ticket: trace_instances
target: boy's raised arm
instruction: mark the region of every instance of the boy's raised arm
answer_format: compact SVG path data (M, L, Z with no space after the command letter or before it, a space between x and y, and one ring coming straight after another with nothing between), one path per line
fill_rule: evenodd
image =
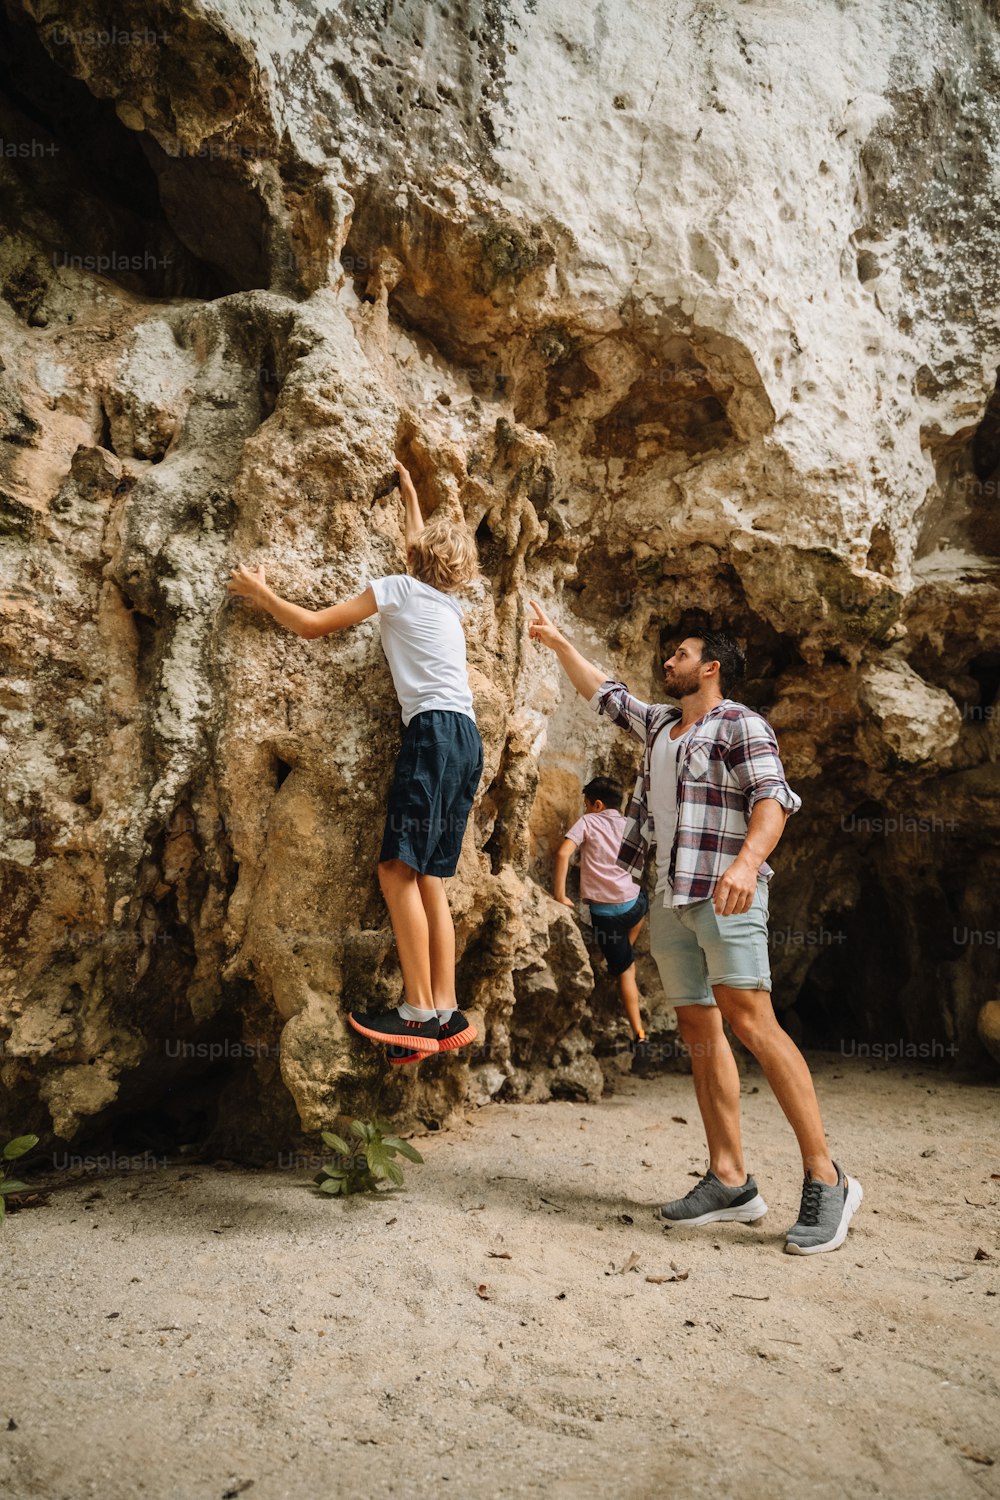
M424 523L416 490L409 472L405 466L397 460L395 466L399 477L400 489L404 504L404 529L405 543L407 547L413 544L423 529Z
M529 637L553 650L577 691L588 701L602 684L610 678L608 673L582 656L551 621L536 601L530 600L530 604L535 613L535 619L529 622Z

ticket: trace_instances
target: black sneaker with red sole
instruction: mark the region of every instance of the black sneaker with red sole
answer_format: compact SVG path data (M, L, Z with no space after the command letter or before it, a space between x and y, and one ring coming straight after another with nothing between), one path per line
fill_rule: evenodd
M404 1046L392 1045L387 1048L388 1061L394 1065L405 1065L418 1062L434 1054L413 1051Z
M439 1023L439 1051L455 1050L472 1042L478 1034L476 1029L457 1008L448 1022L443 1024ZM389 1062L394 1065L407 1065L421 1060L427 1053L413 1050L405 1046L395 1045L388 1048Z
M439 1023L439 1046L441 1051L455 1050L471 1043L477 1036L477 1030L460 1010L456 1009L447 1023Z
M439 1051L439 1040L440 1026L436 1016L426 1022L419 1022L402 1018L396 1009L381 1013L356 1015L353 1011L348 1014L348 1021L357 1032L373 1041L397 1047L402 1044L420 1056Z

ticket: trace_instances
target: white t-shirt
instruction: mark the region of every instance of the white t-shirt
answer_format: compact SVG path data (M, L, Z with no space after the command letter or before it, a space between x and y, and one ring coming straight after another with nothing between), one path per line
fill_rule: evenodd
M649 807L653 820L656 843L656 877L655 894L663 896L665 905L673 905L672 889L668 877L671 851L677 828L677 765L678 755L684 735L672 740L669 732L675 725L667 725L660 731L653 743L650 760L650 784Z
M468 682L465 639L462 623L463 608L456 599L405 573L368 580L379 610L381 639L399 701L404 725L417 713L431 708L463 712L475 721L473 701Z

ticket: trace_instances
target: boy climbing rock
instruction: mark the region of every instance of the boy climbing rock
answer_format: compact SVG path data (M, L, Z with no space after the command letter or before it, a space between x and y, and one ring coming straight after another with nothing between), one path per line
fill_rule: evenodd
M404 982L404 1001L398 1008L376 1014L348 1014L351 1026L373 1042L388 1044L393 1062L407 1062L469 1044L478 1034L457 1005L455 986L455 934L443 879L455 874L467 821L482 774L483 750L468 680L461 605L454 596L478 575L475 541L463 525L436 511L425 525L409 470L396 462L404 504L407 573L370 579L363 594L319 611L301 608L275 595L265 584L263 568L234 567L228 588L308 640L351 626L378 612L382 644L400 703L404 730L390 791L377 872L391 920Z

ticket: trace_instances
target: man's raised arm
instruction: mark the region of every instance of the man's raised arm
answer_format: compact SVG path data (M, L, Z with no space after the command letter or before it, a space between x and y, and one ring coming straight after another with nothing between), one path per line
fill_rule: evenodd
M535 619L529 622L529 637L552 649L578 692L589 701L600 685L609 679L609 674L582 656L551 621L536 601L530 600L530 604L535 613Z

